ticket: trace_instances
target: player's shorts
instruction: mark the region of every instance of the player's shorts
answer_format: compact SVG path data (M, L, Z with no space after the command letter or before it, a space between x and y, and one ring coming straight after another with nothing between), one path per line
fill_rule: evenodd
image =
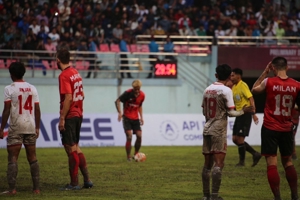
M140 121L139 119L135 120L130 119L124 116L123 117L123 127L125 131L129 130L133 130L133 132L137 131L141 131Z
M80 131L82 122L82 118L80 117L72 117L74 118L65 119L65 129L64 131L60 131L61 139L63 145L67 145L72 146L76 144L78 144L80 137Z
M249 136L250 129L252 120L252 115L248 113L246 113L240 116L236 117L233 128L233 135L242 136L244 137Z
M265 156L268 156L277 155L277 149L279 148L280 153L282 157L291 156L293 151L293 147L294 139L292 130L288 132L283 132L271 130L266 128L267 127L262 126L261 131L261 154Z
M35 145L36 143L36 135L35 133L33 134L8 134L7 141L7 146L11 146L23 144L26 146L27 145Z
M225 153L226 155L227 149L227 135L225 134L221 134L223 135L216 135L218 136L212 135L205 135L203 136L203 140L202 153L205 154L210 154Z

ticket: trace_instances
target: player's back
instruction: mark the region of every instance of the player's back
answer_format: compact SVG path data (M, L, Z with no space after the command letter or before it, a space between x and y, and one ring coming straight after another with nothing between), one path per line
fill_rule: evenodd
M203 105L203 113L206 119L206 123L204 129L204 135L212 135L219 134L221 133L226 134L227 126L227 112L228 108L234 108L234 105L232 96L232 92L230 88L220 83L214 83L205 89L204 93L202 107Z
M11 101L10 119L9 124L10 124L9 131L10 134L31 134L35 133L34 107L34 104L39 102L38 94L36 88L32 85L26 82L13 82L12 84L5 87L5 102Z
M292 128L291 115L292 110L295 104L296 98L300 90L300 83L291 78L283 79L279 77L273 77L265 79L266 89L266 100L264 112L264 126L267 128L272 130L286 132L291 131Z

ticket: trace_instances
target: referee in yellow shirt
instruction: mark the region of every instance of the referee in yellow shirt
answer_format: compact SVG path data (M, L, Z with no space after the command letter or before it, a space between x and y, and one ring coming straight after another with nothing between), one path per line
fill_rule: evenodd
M238 146L239 160L238 164L236 164L237 167L241 166L245 166L245 157L246 151L252 154L253 158L253 162L252 167L254 167L259 161L261 157L261 154L253 149L246 141L245 143L245 137L249 136L249 133L252 121L252 117L256 125L258 123L258 119L256 115L252 114L246 113L238 117L236 117L233 128L233 134L232 139L234 143ZM245 82L242 81L243 70L236 68L232 70L231 76L231 80L233 84L232 89L234 102L235 104L236 110L242 110L242 107L252 105L255 109L255 104L254 99L250 90L248 86Z

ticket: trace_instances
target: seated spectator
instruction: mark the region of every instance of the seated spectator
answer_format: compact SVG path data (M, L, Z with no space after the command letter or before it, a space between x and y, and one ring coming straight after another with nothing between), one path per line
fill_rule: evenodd
M34 19L29 27L30 28L31 28L34 34L37 35L39 33L40 29L40 25L38 25L36 19Z
M27 34L29 27L28 18L29 17L25 16L22 18L23 19L19 21L17 27L21 29L23 33L23 34L27 35Z
M73 29L70 25L70 22L71 21L67 20L64 22L64 26L62 26L61 31L61 33L69 32L72 36L73 34Z
M83 17L83 14L84 12L80 4L76 1L75 1L71 9L71 14L74 18L75 17L77 13L82 17Z
M191 26L192 25L191 21L186 14L178 20L178 24L180 30L181 27L182 29L184 25L186 28Z
M168 32L169 29L171 25L171 23L166 14L165 16L164 14L163 19L161 19L158 23L164 31L165 33Z
M168 31L168 35L179 35L178 27L177 27L176 23L172 23L171 26Z
M229 16L237 14L236 13L236 11L234 6L230 4L231 5L229 5L226 7L225 16Z
M40 68L43 70L43 74L45 77L46 73L46 68L42 62L42 61L45 57L45 53L39 52L35 54L35 57L33 57L30 59L29 60L29 67L34 68ZM36 46L35 50L40 51L44 51L46 50L44 46L43 40L38 40L37 46Z
M12 30L9 26L8 30L7 28L6 31L4 34L4 41L6 44L9 40L10 42L10 39L12 39L14 35L13 36Z
M179 34L182 36L186 36L190 35L190 30L188 29L184 26L183 27L179 29Z
M22 48L24 50L35 50L36 45L35 45L34 41L33 41L31 36L27 35L29 36L27 36Z
M293 26L291 25L289 25L287 29L285 31L285 36L288 37L297 37L298 36L296 31L295 33L293 30ZM295 39L289 39L289 42L291 43L295 43L298 41Z
M225 31L225 35L228 36L237 36L237 28L236 27L232 25L230 28Z
M262 34L264 31L267 27L269 23L267 17L267 16L265 13L262 17L262 18L259 22L259 28Z
M254 25L253 32L252 30L252 35L253 37L257 37L261 36L261 35L258 25Z
M206 36L206 30L205 30L203 25L200 25L198 29L195 30L197 35L200 36Z
M156 35L165 35L166 34L164 30L163 28L162 30L162 28L159 24L155 30L154 28L153 34Z
M273 27L274 24L273 23L269 23L271 24L265 29L264 34L266 36L275 36L276 34L276 33ZM265 43L268 44L273 44L277 42L273 39L271 38L270 38L266 39L265 38Z
M113 36L113 42L115 43L119 43L123 34L123 30L121 28L119 22L114 29L113 27L113 32L112 30Z
M96 41L99 45L100 44L104 43L105 40L104 35L105 37L104 33L104 29L102 28L101 24L100 24L96 26L94 30L95 30Z
M215 36L216 38L220 36L225 36L225 31L223 30L221 25L219 25L217 29L215 31Z
M252 27L257 24L257 22L255 18L254 14L250 14L250 17L247 21L247 25L251 26Z
M284 35L285 37L285 31L281 23L279 23L279 25L276 29L275 34L278 40L281 40Z
M13 35L14 40L19 40L19 41L21 44L22 46L23 44L24 43L26 39L26 35L23 33L21 29L17 28L15 34L14 32L14 37Z
M229 20L232 26L238 27L239 23L236 18L236 15L231 15Z
M48 25L49 24L49 20L45 13L45 9L44 11L43 9L39 15L37 15L36 20L37 18L37 23L40 24L41 24L41 20L44 20L45 21L45 25Z
M37 35L38 40L39 39L42 39L45 44L47 41L48 35L45 30L45 27L43 26L41 26L41 28Z
M49 32L49 27L46 25L45 20L41 20L40 23L40 27L42 27L43 26L46 34L50 33Z
M166 41L166 43L164 45L164 52L169 53L173 53L174 51L174 45L169 36L167 36ZM166 54L165 59L170 60L175 60L174 56L172 55L167 55Z
M61 21L64 22L68 20L69 20L70 15L71 13L71 9L68 5L68 1L65 0L62 6L59 7L59 16Z
M297 20L297 15L293 14L295 15L292 15L291 19L287 22L291 25L292 25L293 29L294 32L298 32L298 28L300 25L300 21L298 18Z
M70 33L69 32L65 32L62 36L61 34L60 41L64 42L69 43L73 40Z
M59 42L60 38L59 34L57 34L56 28L53 28L51 32L51 33L48 34L48 35L51 39L54 46L56 47L58 44L58 40Z
M244 28L245 36L252 36L252 34L253 30L251 25L247 25L245 29Z
M135 36L140 35L142 35L146 32L143 30L143 26L142 25L144 24L140 23L139 23L138 27L133 31L133 35Z

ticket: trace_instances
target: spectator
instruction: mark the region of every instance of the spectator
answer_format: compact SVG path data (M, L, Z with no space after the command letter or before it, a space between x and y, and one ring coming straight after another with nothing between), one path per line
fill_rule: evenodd
M22 46L23 44L24 43L26 39L26 35L24 34L20 28L17 28L15 33L14 34L14 40L19 40L19 41L21 44Z
M45 55L46 59L48 62L50 68L54 67L51 65L53 64L51 64L55 56L56 48L56 46L54 46L50 37L47 37L47 44L46 42L44 46L47 52Z
M220 36L225 36L225 34L224 29L223 31L221 24L220 26L219 24L218 29L215 30L215 36L216 38Z
M29 27L28 18L29 17L25 16L22 18L23 19L19 21L17 27L21 29L23 33L23 34L27 35L27 34Z
M278 40L281 40L284 35L285 37L285 31L281 23L280 22L278 28L276 28L276 30L275 34Z
M248 25L249 26L246 26L245 30L244 28L245 36L252 36L253 31L252 26Z
M94 30L95 30L96 41L99 45L100 44L104 43L105 40L104 39L105 34L104 36L104 30L101 25L102 24L97 25Z
M51 39L52 40L52 44L56 47L58 44L58 42L60 39L59 33L58 35L57 32L56 28L53 28L51 32L51 33L48 34L48 35Z
M129 70L129 64L127 54L122 54L121 52L120 57L121 65L120 70ZM128 52L127 45L127 43L125 39L123 39L123 35L121 35L120 38L120 42L119 47L120 45L120 51L125 53ZM128 78L134 78L132 77L130 72L126 72ZM123 80L125 72L121 72L120 75L121 73L121 77Z
M89 70L86 77L84 78L90 78L92 71L94 71L94 77L92 78L96 78L97 77L96 66L95 62L96 58L96 54L95 54L97 50L97 47L95 42L94 41L94 37L89 37L88 41L89 41L88 47L88 51L92 53L90 54L89 55L88 59L89 65L88 70Z
M36 18L39 25L40 23L41 25L41 20L44 20L46 26L47 24L48 26L49 20L45 13L45 9L44 11L43 9L39 15L38 14Z
M162 28L159 24L156 29L155 28L153 34L156 35L165 35L165 32L163 28L162 30Z
M150 62L149 62L151 66L150 69L151 72L148 74L147 78L152 78L153 71L155 63L156 62L158 61L158 55L156 54L150 54L149 57ZM155 39L152 34L151 39L151 40L148 46L149 46L149 51L152 53L158 53L159 51L159 47L155 40Z
M195 30L197 35L200 36L206 36L206 30L205 30L203 25L200 25L198 29Z
M83 14L84 12L80 5L77 1L75 1L71 9L71 14L74 18L75 17L77 13L82 17L83 17Z
M247 25L252 27L257 24L257 22L255 18L254 14L250 14L250 19L247 20Z
M117 25L113 30L113 42L116 43L120 43L123 33L123 30L121 28L119 22Z
M172 23L170 29L168 31L168 35L179 35L179 33L176 23Z
M264 14L262 18L259 22L259 27L262 34L267 27L268 25L269 24L267 19L267 15Z
M32 19L32 24L28 27L31 28L34 34L37 35L39 33L40 29L40 25L38 25L36 19L34 19L33 21Z
M237 36L237 28L235 26L231 26L230 28L225 31L225 35L228 36Z
M225 16L229 16L237 14L236 13L235 7L233 5L229 5L226 7Z
M186 28L187 28L191 26L192 25L191 21L186 14L178 20L178 24L179 28L183 28L184 25Z
M261 36L261 35L258 25L255 25L253 29L252 34L253 37L257 37Z
M44 27L45 33L48 34L49 32L49 27L46 25L45 20L41 20L40 23L40 27Z
M179 34L182 36L186 36L190 35L190 30L188 29L184 26L183 27L179 29Z
M274 24L273 23L269 23L271 24L265 29L264 34L266 36L270 36L272 37L276 35L276 33L273 27ZM266 39L265 38L265 43L268 44L273 44L277 42L273 39L271 38L270 38Z
M164 52L169 53L173 53L174 51L174 46L173 42L172 42L170 37L168 36L167 35L166 42L164 45ZM169 60L173 61L171 60L175 60L175 59L173 55L167 55L166 54L165 59Z
M236 18L236 15L231 15L230 18L230 20L229 20L232 26L237 27L238 27L239 23Z
M61 33L69 32L72 36L73 34L73 29L70 25L70 21L68 20L67 19L64 23L64 25L61 29Z
M293 15L289 21L288 21L291 26L293 27L293 31L296 32L298 32L298 28L300 25L300 21L298 18L297 20L297 15Z
M62 35L60 38L60 42L64 42L68 44L74 39L72 38L70 33L68 32L66 32L63 34Z
M12 29L10 28L8 28L4 34L4 42L6 43L11 40L9 39L12 39L13 37Z
M68 20L69 20L69 18L71 13L71 9L68 5L68 1L65 0L62 6L59 7L59 13L60 19L63 23L64 22Z
M261 8L257 13L256 11L255 17L259 22L263 19L264 11L265 13L265 9L266 8L262 7Z

